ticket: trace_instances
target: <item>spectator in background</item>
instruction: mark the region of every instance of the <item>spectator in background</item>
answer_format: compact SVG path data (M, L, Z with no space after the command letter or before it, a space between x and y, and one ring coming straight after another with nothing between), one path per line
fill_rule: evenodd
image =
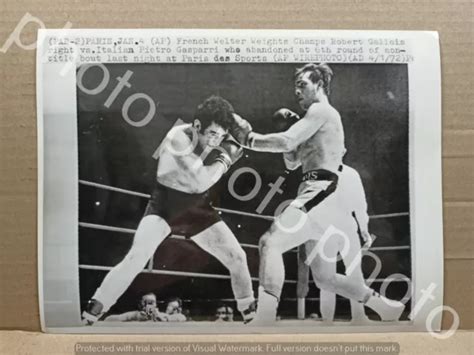
M175 297L168 300L165 313L161 313L159 318L162 318L162 321L175 322L179 322L186 321L187 319L185 315L183 313L182 304L182 300L179 298Z
M191 318L191 313L189 309L183 309L182 312L184 316L185 316L187 321L193 321L192 316Z
M215 321L233 322L233 311L232 307L222 304L217 307L215 315Z
M129 321L157 321L161 320L159 309L157 307L157 301L155 293L149 293L142 296L138 306L138 310L131 311L116 315L111 315L105 318L105 321L120 321L124 322Z
M178 298L173 298L168 300L165 312L161 312L157 306L157 302L156 295L152 293L143 295L139 303L138 310L126 312L118 315L111 315L105 318L105 321L120 321L124 322L131 321L152 321L175 322L187 321L186 316L182 312L182 301Z

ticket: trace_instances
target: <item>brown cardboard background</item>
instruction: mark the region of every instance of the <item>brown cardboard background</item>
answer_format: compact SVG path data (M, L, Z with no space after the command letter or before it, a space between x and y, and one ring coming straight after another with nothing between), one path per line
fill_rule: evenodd
M283 336L260 335L251 337L245 337L237 335L224 335L211 339L203 335L197 336L192 336L192 342L216 341L220 342L233 341L283 342L287 341L296 342L313 342L317 343L332 342L398 342L400 346L400 354L405 355L411 354L422 355L426 354L435 355L472 355L472 348L474 344L474 336L472 332L458 331L454 336L444 340L433 339L428 333L421 333L359 334L346 334L342 339L340 334L329 334L303 335ZM183 341L183 336L161 335L136 335L132 336L116 335L57 335L15 331L0 331L0 354L67 355L74 355L74 345L78 342L173 342ZM191 337L187 336L186 341Z
M473 2L463 0L389 0L281 1L207 1L203 0L181 1L71 1L0 0L0 46L4 43L19 21L27 12L43 21L47 28L61 28L69 20L74 28L258 28L436 30L440 33L442 57L444 233L445 247L445 303L458 311L463 329L474 329L474 249L472 240L474 229L474 165L473 74ZM13 45L8 51L0 54L0 221L1 228L0 249L0 329L39 330L36 254L36 159L35 50L26 51ZM24 44L35 42L37 26L30 24L23 30L21 38ZM445 317L445 325L449 326L450 317Z

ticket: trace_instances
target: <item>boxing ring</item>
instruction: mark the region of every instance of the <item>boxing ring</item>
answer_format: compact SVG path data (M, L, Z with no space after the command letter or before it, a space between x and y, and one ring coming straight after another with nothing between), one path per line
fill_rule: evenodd
M300 262L300 258L298 258L298 279L294 280L290 279L285 280L285 284L295 284L297 289L296 298L282 298L281 301L296 302L296 319L303 320L306 318L305 305L306 300L318 302L319 298L306 298L308 279L304 277L300 277L301 271L299 270L307 266ZM230 280L230 275L168 270L154 268L152 256L144 268L140 273L172 276L181 277L189 277L211 279L226 279ZM79 184L81 185L143 198L148 200L152 195L85 180L79 180ZM87 229L98 230L134 235L136 229L125 228L93 223L89 223L85 221L79 221L79 227ZM270 221L274 220L274 216L253 213L223 208L213 207L221 214L231 214ZM363 255L369 251L387 251L410 250L410 245L401 245L397 246L383 246L366 248L362 246L361 251ZM406 217L409 216L409 212L399 212L395 213L378 214L369 216L370 220L378 219ZM113 267L107 266L84 264L79 264L79 270L104 271L109 272ZM406 282L406 279L392 278L368 278L365 282ZM184 244L191 241L180 235L171 235L170 238L182 241ZM258 245L238 242L245 249L258 249ZM235 299L213 299L208 301L223 302L231 302ZM287 252L298 254L298 247ZM258 277L252 277L252 282L258 282Z

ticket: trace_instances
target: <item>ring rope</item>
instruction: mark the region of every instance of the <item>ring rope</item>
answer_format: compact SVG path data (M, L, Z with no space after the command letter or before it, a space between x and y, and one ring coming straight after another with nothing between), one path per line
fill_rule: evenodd
M84 185L89 186L100 188L111 191L119 192L130 195L146 198L150 198L151 196L152 195L148 194L137 192L130 190L119 188L111 186L98 183L79 179L81 180L78 180L80 184Z
M217 302L228 303L236 302L236 300L235 299L227 298L221 298L219 299L182 299L180 300L184 303L189 303L193 302L200 303L213 303ZM296 302L300 299L298 298L290 297L288 298L282 298L281 297L280 302L284 301L289 302ZM320 297L307 297L309 298L304 298L305 300L313 302L314 301L320 301ZM349 301L351 300L342 296L336 295L338 301L346 300L344 301ZM159 304L164 304L168 303L167 301L163 300L157 300L158 305ZM72 301L65 301L69 303ZM57 301L55 302L59 302L61 301Z
M79 180L79 183L83 185L101 188L106 190L113 191L149 199L152 195L110 186L98 183L85 180ZM275 217L274 216L257 214L248 212L234 210L218 207L214 207L217 211L230 214L236 214L251 217L274 221ZM381 214L369 216L370 219L390 218L397 217L408 216L410 212L399 212L393 213Z
M195 273L176 271L152 269L152 263L150 262L147 269L141 272L146 273L179 276L185 276L220 279L230 279L230 275L224 275L200 273ZM126 194L149 199L152 195L102 184L85 180L79 180L80 184L87 186L95 187ZM79 222L79 226L86 228L134 234L136 230L127 228L116 227L90 223L83 222ZM234 214L263 219L272 221L276 218L273 216L257 214L223 208L215 208L221 213ZM396 213L373 215L369 217L372 219L398 217L409 215L408 211L407 212ZM88 265L79 265L80 268L89 270L110 271L113 267ZM389 247L373 247L369 249L373 251L378 250L405 250L410 249L410 246L393 246ZM259 249L257 245L241 243L240 245L244 247ZM171 239L186 240L185 236L171 235ZM377 282L382 282L388 279L373 279L366 281ZM297 283L297 280L285 280L285 283ZM258 278L252 278L252 281L258 281ZM367 251L367 248L362 248L361 251ZM401 281L397 279L393 279L394 282ZM294 248L292 252L298 252Z
M137 231L133 229L103 225L83 222L79 222L79 226L85 228L92 229L109 231L129 234L133 234ZM383 246L381 247L361 248L362 251L368 251L366 250L375 251L379 251L402 250L409 250L411 246ZM244 247L258 249L258 245L249 244L243 243L239 244ZM175 235L174 234L169 237L173 239L186 240L185 236ZM292 249L291 252L297 252L297 249Z
M192 272L178 271L155 269L150 270L148 269L144 269L139 273L157 274L161 275L176 276L193 277L204 278L219 279L223 279L227 280L231 278L230 275L226 275L205 273L198 273ZM104 266L81 264L83 265L78 265L80 269L88 270L105 271L109 271L114 268L109 266ZM295 280L285 280L285 283L291 283L295 284L298 282ZM251 279L256 282L260 280L256 277L252 277Z
M205 273L199 273L182 271L178 271L155 269L150 270L148 269L144 269L139 273L155 274L172 276L195 277L201 278L220 279L225 279L227 280L231 278L230 275L226 275ZM104 271L109 271L113 269L113 267L107 266L101 266L93 265L83 264L78 266L81 269L87 270ZM367 282L405 282L405 279L386 278L388 279L379 278L374 279L366 279ZM293 284L297 284L297 280L286 280L283 282ZM260 280L256 277L252 277L251 279L256 282Z

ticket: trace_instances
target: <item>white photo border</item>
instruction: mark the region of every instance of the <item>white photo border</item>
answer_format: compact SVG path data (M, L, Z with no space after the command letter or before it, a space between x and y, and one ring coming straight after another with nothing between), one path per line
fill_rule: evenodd
M86 29L52 30L38 30L37 71L38 153L38 284L41 327L43 331L54 333L206 333L305 333L427 331L426 320L433 309L443 305L443 245L441 139L441 80L438 33L434 32L410 31L249 30L143 29L126 30ZM293 37L297 35L310 34L315 37L333 35L350 38L367 38L367 36L383 38L403 38L411 44L414 61L408 64L409 98L409 144L410 212L412 276L412 307L423 298L422 290L427 290L433 282L437 285L433 292L435 298L422 308L412 322L395 325L316 327L280 327L262 328L228 327L222 324L217 328L175 326L155 328L137 326L109 327L85 327L81 325L78 274L78 192L77 117L75 66L64 75L59 75L61 64L43 64L43 44L49 36L146 36L151 35L211 35L215 37L238 35ZM75 327L54 326L54 313L66 316ZM441 329L441 315L431 325L436 332ZM60 285L57 289L51 287L52 283Z

